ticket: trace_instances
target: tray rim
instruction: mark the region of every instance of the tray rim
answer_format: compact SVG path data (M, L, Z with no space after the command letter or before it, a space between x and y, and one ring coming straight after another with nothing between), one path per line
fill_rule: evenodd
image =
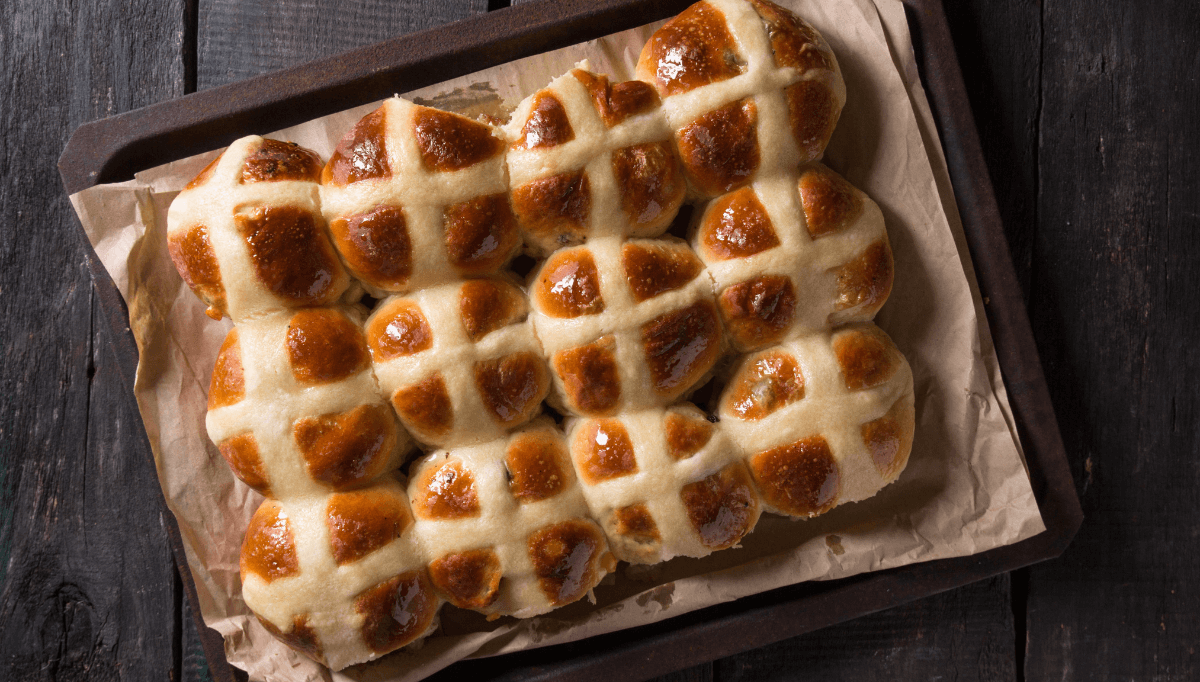
M1023 541L971 556L937 560L834 580L791 585L651 624L560 645L493 658L461 661L434 675L434 679L467 674L494 679L546 679L568 675L590 680L633 679L664 673L761 646L1059 556L1077 532L1083 516L1012 262L941 0L903 0L921 76L939 134L976 277L985 305L991 334L1046 531ZM569 45L677 13L693 0L537 0L81 125L71 136L57 165L67 193L133 176L131 172L228 143L248 130L275 129L386 97L397 79L416 88L531 54ZM138 353L128 322L128 308L76 219L95 289L111 331L110 342L124 387L124 398L137 410L132 388ZM204 624L174 513L167 513L169 543L214 680L245 679L245 673L227 663L222 637ZM156 467L144 427L131 435L143 460ZM155 495L164 510L169 511L160 486ZM296 105L315 98L318 104Z

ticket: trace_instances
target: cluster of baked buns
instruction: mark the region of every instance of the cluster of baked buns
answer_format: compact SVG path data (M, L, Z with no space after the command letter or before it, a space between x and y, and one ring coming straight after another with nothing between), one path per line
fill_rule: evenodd
M892 289L892 255L878 206L819 162L845 100L845 88L834 56L814 28L766 0L704 0L659 28L641 54L636 80L620 83L578 67L522 102L502 126L391 98L347 133L328 162L293 144L250 136L233 143L174 200L169 213L169 251L180 273L216 318L235 322L216 360L209 394L207 431L240 480L266 496L247 529L241 557L242 596L264 626L293 647L336 669L403 647L433 631L443 602L489 615L530 617L581 599L620 561L651 563L730 548L754 528L762 510L802 518L871 496L898 476L909 456L914 420L911 372L891 340L870 322ZM666 235L686 199L696 205L686 240ZM722 388L703 410L685 400L715 373ZM519 252L540 259L523 282L509 265ZM425 454L409 462L414 440Z

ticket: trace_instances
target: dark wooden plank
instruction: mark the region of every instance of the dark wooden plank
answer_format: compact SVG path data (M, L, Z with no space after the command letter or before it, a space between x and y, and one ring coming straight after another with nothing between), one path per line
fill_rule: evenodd
M655 682L712 682L716 679L714 670L716 664L711 662L689 668L673 673L655 678Z
M212 682L213 676L204 652L197 629L196 620L193 615L190 603L182 594L182 586L179 586L180 602L179 606L181 627L180 636L180 654L181 682Z
M488 0L304 0L284 2L228 0L199 0L199 18L197 38L197 87L204 89L290 66L419 30L488 11Z
M943 678L989 682L1010 681L1016 678L1009 577L1000 576L969 586L721 660L715 663L713 680L786 680L823 682L872 680L876 679L927 680Z
M65 297L71 308L88 306L87 315L72 315L19 334L45 350L17 349L33 363L25 369L30 374L45 373L49 381L27 375L18 379L41 385L36 392L17 389L29 402L5 417L6 434L16 425L14 456L6 486L5 549L12 553L1 558L7 568L0 605L0 679L178 679L179 662L177 649L178 615L175 610L175 575L155 494L156 479L142 461L129 457L123 445L141 422L125 401L112 399L123 387L114 364L106 325L96 324L87 339L63 326L78 323L85 334L98 315L84 265L77 262L65 272L77 281ZM23 439L21 424L37 425Z
M1192 350L1200 324L1200 188L1200 131L1195 112L1200 110L1200 50L1200 14L1191 3L1100 3L1054 0L1045 2L1039 165L1038 228L1034 245L1030 310L1067 447L1072 457L1087 522L1063 559L1031 570L1026 675L1028 680L1156 679L1189 680L1200 678L1200 590L1194 578L1200 573L1200 466L1200 406L1197 399L1200 359Z
M70 131L82 122L181 95L184 80L179 33L184 3L157 0L128 3L119 13L103 2L0 3L0 72L5 74L5 96L0 99L0 156L3 160L0 212L0 320L4 362L0 372L0 479L0 679L177 679L173 567L155 500L157 482L145 463L129 457L122 446L141 422L124 401L113 398L122 390L105 326L100 324L75 220L55 171L55 162Z

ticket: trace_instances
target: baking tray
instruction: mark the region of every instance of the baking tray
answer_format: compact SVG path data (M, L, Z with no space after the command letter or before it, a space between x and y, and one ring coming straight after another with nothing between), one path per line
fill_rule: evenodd
M1077 531L1083 518L1000 219L941 0L904 0L917 61L938 129L1006 387L1046 531L1024 541L971 556L932 561L837 580L801 583L643 626L566 644L481 660L462 661L434 676L438 679L536 680L570 676L577 680L642 679L752 649L1061 555ZM83 125L74 132L57 164L69 195L97 184L132 179L134 172L221 146L254 131L278 129L512 60L584 41L674 15L693 0L539 0ZM94 284L111 332L112 346L125 388L124 398L132 403L137 351L124 301L80 228ZM247 677L227 662L220 636L201 622L196 593L174 516L166 513L169 540L214 679L224 682ZM155 463L143 429L130 434L128 446L151 468ZM153 493L166 508L160 489Z

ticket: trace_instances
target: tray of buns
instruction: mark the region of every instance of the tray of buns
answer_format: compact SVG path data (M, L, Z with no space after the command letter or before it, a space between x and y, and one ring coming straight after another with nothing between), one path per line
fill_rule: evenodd
M138 390L148 438L135 444L160 471L168 506L190 531L169 528L188 597L227 640L202 627L215 674L226 677L225 648L241 639L239 665L263 676L273 657L308 657L303 680L327 671L410 680L433 673L490 677L646 675L733 653L1056 555L1074 534L1080 515L941 12L937 3L911 2L906 13L915 53L897 64L921 69L930 103L910 94L933 175L940 179L947 224L961 222L964 291L987 315L973 367L999 366L973 397L996 429L1010 431L1013 471L990 490L1017 521L981 507L950 548L908 548L904 532L925 538L921 519L947 513L918 493L938 477L963 475L924 452L906 490L901 476L946 407L924 396L946 383L926 376L931 346L918 347L903 304L880 324L900 331L900 347L872 321L896 288L914 279L906 207L883 189L883 207L821 160L848 97L838 57L818 30L782 7L757 0L705 0L694 5L638 2L520 7L85 126L71 140L59 166L97 254L91 263L131 395ZM225 465L226 524L246 525L232 601L213 606L230 574L217 568L230 540L197 541L197 509L171 482L173 461L144 384L166 385L209 353L203 425L193 447ZM493 111L454 113L412 93L568 46L658 20L622 81L582 62ZM171 178L141 188L161 216L137 219L141 241L164 253L141 272L117 273L91 222L103 222L85 191L184 158ZM303 121L345 110L320 153L289 140L308 134ZM165 302L139 293L173 276L176 269L178 298ZM835 140L833 162L855 171L853 145ZM989 454L972 422L967 469ZM138 368L142 358L165 355L173 369ZM779 540L819 518L794 548ZM820 537L830 569L810 566ZM185 413L198 414L194 397L175 396ZM194 349L178 336L200 329Z

